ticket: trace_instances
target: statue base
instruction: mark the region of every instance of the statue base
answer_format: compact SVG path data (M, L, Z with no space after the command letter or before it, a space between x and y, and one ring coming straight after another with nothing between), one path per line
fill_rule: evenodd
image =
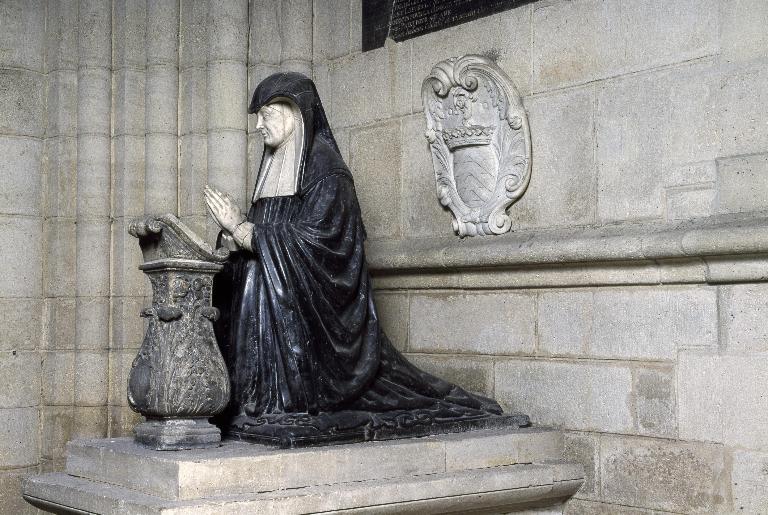
M154 450L172 451L213 447L219 446L221 441L221 433L219 428L209 422L207 418L191 418L187 419L151 419L137 425L134 429L136 441Z
M396 410L387 412L343 411L315 414L285 414L265 415L255 418L238 416L226 433L226 437L287 448L351 443L419 437L487 429L517 429L531 425L529 417L522 414L468 416L442 419L435 418L429 410Z
M428 437L313 448L282 450L236 441L224 441L222 447L165 453L153 451L129 438L79 440L69 443L66 473L53 473L24 478L22 488L25 499L40 509L56 513L136 513L149 514L176 513L395 513L505 513L549 506L547 513L556 513L581 486L584 475L581 465L563 461L563 438L561 432L539 428L512 430L483 430Z

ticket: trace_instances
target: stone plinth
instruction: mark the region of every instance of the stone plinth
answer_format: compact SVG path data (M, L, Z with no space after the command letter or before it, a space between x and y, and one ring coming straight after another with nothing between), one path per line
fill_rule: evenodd
M430 437L305 449L279 450L263 446L229 441L219 448L160 453L152 451L127 438L76 441L69 444L66 473L45 474L26 479L23 485L24 498L40 508L58 513L211 514L351 512L356 513L436 513L481 511L508 512L536 507L558 506L573 495L583 483L583 467L562 461L562 435L555 431L535 428L507 432L490 430Z

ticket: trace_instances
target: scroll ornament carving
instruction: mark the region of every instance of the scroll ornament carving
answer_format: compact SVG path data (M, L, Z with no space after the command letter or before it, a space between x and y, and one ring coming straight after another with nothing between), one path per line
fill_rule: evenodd
M138 238L145 262L140 267L148 276L152 286L152 305L142 311L141 316L149 319L148 326L140 351L133 362L129 376L128 391L129 406L148 419L135 428L137 440L156 449L179 449L215 445L220 439L220 431L206 420L223 410L229 401L230 385L227 370L216 340L213 325L219 314L211 299L213 276L222 269L229 253L223 249L212 250L172 214L135 220L129 227L129 233Z
M426 137L431 151L439 201L453 213L453 230L460 236L493 235L505 233L511 229L511 220L506 209L520 198L528 186L531 170L531 142L528 121L518 93L513 83L493 61L478 55L467 55L459 58L451 58L437 63L422 84L422 100L427 123Z

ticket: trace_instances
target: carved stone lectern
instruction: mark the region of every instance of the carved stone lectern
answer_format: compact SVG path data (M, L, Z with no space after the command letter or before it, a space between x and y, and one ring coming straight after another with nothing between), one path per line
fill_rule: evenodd
M148 419L135 428L136 440L157 450L177 450L219 445L221 432L207 420L223 410L229 401L230 389L228 374L214 334L213 324L219 311L210 304L213 276L222 269L229 253L224 249L213 250L172 214L135 220L130 226L129 233L138 238L145 263L139 267L148 276L152 286L152 305L140 313L150 321L139 353L133 362L129 377L128 398L131 407Z

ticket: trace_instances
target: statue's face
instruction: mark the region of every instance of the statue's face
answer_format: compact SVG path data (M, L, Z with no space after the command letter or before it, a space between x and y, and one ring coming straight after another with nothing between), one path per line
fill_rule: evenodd
M279 147L290 138L294 130L295 126L292 110L290 105L284 102L278 102L264 106L257 112L256 129L262 134L265 145L272 147Z

